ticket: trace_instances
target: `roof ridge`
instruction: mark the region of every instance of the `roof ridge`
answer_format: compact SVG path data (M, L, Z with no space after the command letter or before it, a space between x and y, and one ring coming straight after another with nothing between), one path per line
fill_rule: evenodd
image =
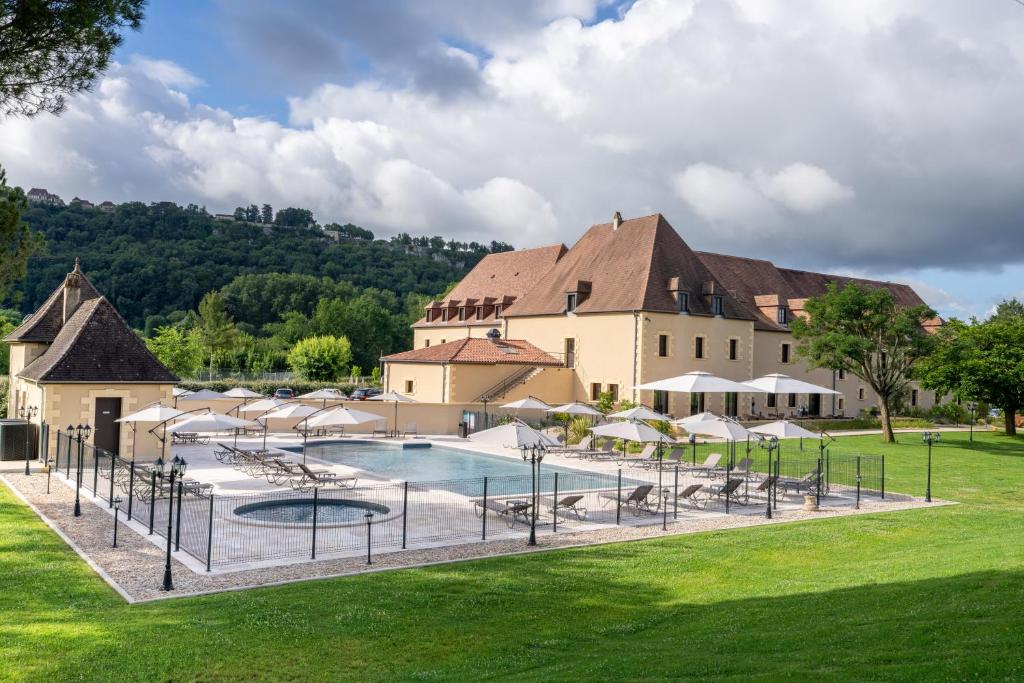
M28 371L40 360L46 359L49 365L44 374L58 365L73 349L78 339L86 328L85 322L94 315L99 306L103 302L109 303L102 295L97 298L83 301L76 309L61 328L61 332L79 317L84 318L84 322L73 329L73 333L61 353L53 358L47 359L47 353L43 353L22 369L19 375ZM54 347L51 343L47 348L47 352ZM85 313L87 309L92 309Z

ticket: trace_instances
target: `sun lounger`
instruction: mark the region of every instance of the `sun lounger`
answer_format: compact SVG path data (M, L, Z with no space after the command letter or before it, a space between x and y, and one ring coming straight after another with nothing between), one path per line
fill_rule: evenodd
M644 511L649 512L653 512L648 497L654 487L652 484L645 484L637 487L630 493L620 500L617 492L603 492L598 495L602 500L616 502L620 502L621 505L631 510L637 515Z
M818 485L818 478L817 471L811 471L806 474L799 480L782 480L779 482L783 488L783 497L788 494L791 490L798 494L809 494L814 492Z
M745 458L729 471L730 478L731 477L746 479L751 475L750 467L753 461L750 458Z
M590 446L593 440L593 435L586 435L578 444L572 445L567 445L560 442L559 446L550 447L548 450L549 453L563 454L567 457L577 457L581 456L590 450Z
M772 484L776 479L776 475L771 475L766 477L754 488L752 493L755 495L765 494L766 496L770 494Z
M600 448L586 451L582 454L582 457L592 460L607 460L616 459L618 456L614 449L615 443L614 439L609 439Z
M704 509L706 506L707 498L703 490L704 484L692 484L680 491L676 498L678 502L688 504L695 509Z
M532 505L528 500L514 499L505 500L494 498L474 500L474 510L477 517L482 517L488 510L504 518L510 529L514 526L516 521L522 521L528 525L530 521L530 512Z
M336 473L323 470L312 470L306 465L302 463L297 463L305 478L316 485L333 485L342 488L355 488L357 481L356 477L343 477Z
M371 438L379 437L388 437L389 433L387 429L378 428L374 428L371 434Z
M585 497L581 494L575 494L562 497L557 502L552 498L546 498L542 500L548 508L552 515L556 515L563 511L566 515L571 512L579 521L585 520L587 513L587 509L579 504Z
M703 463L695 466L692 466L688 468L696 476L710 477L717 471L719 462L720 462L723 456L718 453L711 453Z
M407 423L404 430L403 435L405 437L413 436L418 438L418 431L417 427L415 423Z
M744 479L729 479L726 483L718 484L711 484L704 487L706 493L708 498L714 497L720 500L727 495L730 499L735 501L735 496L740 486L744 483Z

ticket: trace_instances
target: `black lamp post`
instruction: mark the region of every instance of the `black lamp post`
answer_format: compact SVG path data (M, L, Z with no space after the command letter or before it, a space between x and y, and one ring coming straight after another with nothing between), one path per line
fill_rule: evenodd
M520 447L523 460L530 463L531 467L531 494L530 517L530 532L528 545L533 546L537 545L536 540L536 528L538 493L540 473L540 466L546 451L543 446L538 444Z
M176 481L185 475L187 467L186 461L179 456L174 456L170 463L165 463L163 459L159 458L154 465L154 471L161 480L166 476L169 481L169 509L167 531L166 559L162 590L167 591L174 590L171 569L171 559L173 528L174 498L173 492ZM155 497L151 504L155 504Z
M928 445L928 459L927 470L926 491L925 502L931 502L931 480L932 458L932 444L942 441L940 432L926 432L922 432L922 441Z
M30 476L30 467L31 445L30 432L31 420L38 411L38 407L28 407L22 406L19 410L19 415L26 421L25 442L25 476Z
M122 498L118 496L113 499L114 511L115 509L114 518L113 545L112 547L117 548L118 522L119 507L122 502Z
M51 475L53 467L53 462L47 453L47 455L44 463L46 468L47 478L47 495L51 494L50 493L50 485Z
M372 566L372 530L372 520L374 516L373 512L369 511L365 513L364 517L366 521L367 529L367 564Z
M977 406L977 404L973 402L968 403L968 407L971 413L971 417L969 427L969 442L973 445L973 426L975 422L976 417L975 417Z
M87 424L74 427L68 425L67 430L70 446L71 435L73 431L77 440L76 469L76 492L74 510L74 516L77 517L81 516L80 496L80 491L82 479L82 463L84 448L84 441L88 437L93 429Z
M773 504L773 488L776 483L774 479L773 466L773 451L778 448L779 442L779 438L773 435L759 440L758 446L768 451L768 477L769 484L766 492L767 496L767 502L765 515L767 519L772 519L773 515L772 502Z

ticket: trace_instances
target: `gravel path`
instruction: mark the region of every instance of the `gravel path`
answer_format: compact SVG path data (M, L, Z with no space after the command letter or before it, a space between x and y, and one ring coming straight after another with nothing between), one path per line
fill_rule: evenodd
M705 531L791 522L812 519L947 505L946 501L928 502L894 494L886 501L875 500L863 501L860 510L844 507L811 512L801 511L779 511L771 521L756 515L737 515L668 521L668 531L662 531L661 525L609 527L589 530L538 534L538 546L530 549L523 538L507 539L374 554L372 566L368 566L364 557L321 559L278 566L217 573L196 572L174 559L172 565L175 589L171 593L160 591L165 559L164 551L129 527L121 525L116 549L111 547L113 525L111 515L83 495L82 517L73 517L74 490L54 479L50 494L46 495L46 475L36 473L27 478L22 474L9 473L0 477L15 493L29 503L46 522L60 533L90 565L130 603L352 574L570 547L637 540Z

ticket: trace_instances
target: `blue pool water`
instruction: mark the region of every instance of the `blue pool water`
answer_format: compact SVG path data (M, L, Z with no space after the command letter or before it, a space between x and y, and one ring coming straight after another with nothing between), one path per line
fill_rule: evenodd
M459 480L487 477L493 478L518 476L524 478L529 488L530 464L521 460L437 446L408 448L364 442L334 442L307 446L307 455L329 462L347 465L388 479L415 482ZM556 471L561 474L588 477L590 473L563 467L542 464L542 476L548 481Z

